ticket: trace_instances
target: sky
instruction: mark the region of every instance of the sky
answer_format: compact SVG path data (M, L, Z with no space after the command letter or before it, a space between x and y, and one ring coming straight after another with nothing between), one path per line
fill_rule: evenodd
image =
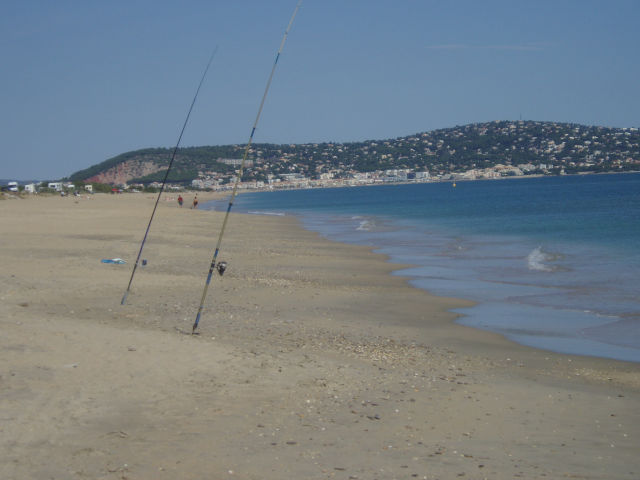
M539 120L617 127L640 127L640 27L640 1L632 0L449 0L304 0L285 43L253 142L262 143L345 142L394 138L431 130L494 120ZM194 107L180 146L246 144L280 43L298 0L111 0L6 0L0 3L0 179L56 180L130 150L154 147L174 147L207 61L217 45L218 49Z

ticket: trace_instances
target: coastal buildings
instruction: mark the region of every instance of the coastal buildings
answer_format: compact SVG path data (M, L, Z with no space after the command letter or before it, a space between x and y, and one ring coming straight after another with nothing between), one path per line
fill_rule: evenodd
M532 175L561 175L565 174L640 171L640 131L636 128L613 128L538 121L495 121L447 128L390 139L357 141L345 143L331 142L295 144L252 144L242 174L241 188L306 188L329 185L361 185L384 183L491 179ZM200 189L226 189L234 182L244 154L245 144L180 148L169 181L182 186ZM168 164L170 153L168 148L154 148L125 153L72 175L71 180L115 184L135 182L145 187L156 186Z

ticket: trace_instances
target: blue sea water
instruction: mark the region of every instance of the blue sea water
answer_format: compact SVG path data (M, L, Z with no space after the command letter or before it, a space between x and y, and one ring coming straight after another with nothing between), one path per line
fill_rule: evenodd
M412 284L435 294L474 300L477 306L458 310L464 315L459 323L497 332L518 343L559 352L603 357L640 362L640 174L613 174L518 179L451 183L435 183L265 192L239 195L234 206L234 212L299 216L304 226L334 240L372 246L395 262L414 266L395 273L409 278Z

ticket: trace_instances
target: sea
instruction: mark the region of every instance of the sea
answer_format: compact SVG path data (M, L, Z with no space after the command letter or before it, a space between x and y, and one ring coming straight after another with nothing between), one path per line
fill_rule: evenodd
M232 211L258 215L297 216L304 226L332 240L368 246L388 256L391 262L410 266L394 273L408 278L412 285L437 295L473 300L476 306L458 309L460 324L496 332L517 343L556 352L640 362L640 173L628 173L504 179L500 180L447 182L278 191L242 194L236 197ZM206 207L225 211L227 202L211 202Z

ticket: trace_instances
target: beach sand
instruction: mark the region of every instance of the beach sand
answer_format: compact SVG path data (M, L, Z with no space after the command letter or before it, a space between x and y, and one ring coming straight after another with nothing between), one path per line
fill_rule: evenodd
M156 197L150 194L96 195L79 197L42 197L0 200L0 478L5 479L453 479L571 478L592 479L640 479L640 365L629 363L556 354L516 345L494 334L457 325L448 310L468 304L463 300L434 297L389 274L398 267L367 248L330 242L301 228L294 218L231 214L219 259L229 262L226 274L213 278L197 336L190 335L222 219L222 213L190 209L191 195L179 209L174 194L163 195L142 256L148 263L138 269L126 306L120 305ZM102 258L125 258L127 265L103 264Z

